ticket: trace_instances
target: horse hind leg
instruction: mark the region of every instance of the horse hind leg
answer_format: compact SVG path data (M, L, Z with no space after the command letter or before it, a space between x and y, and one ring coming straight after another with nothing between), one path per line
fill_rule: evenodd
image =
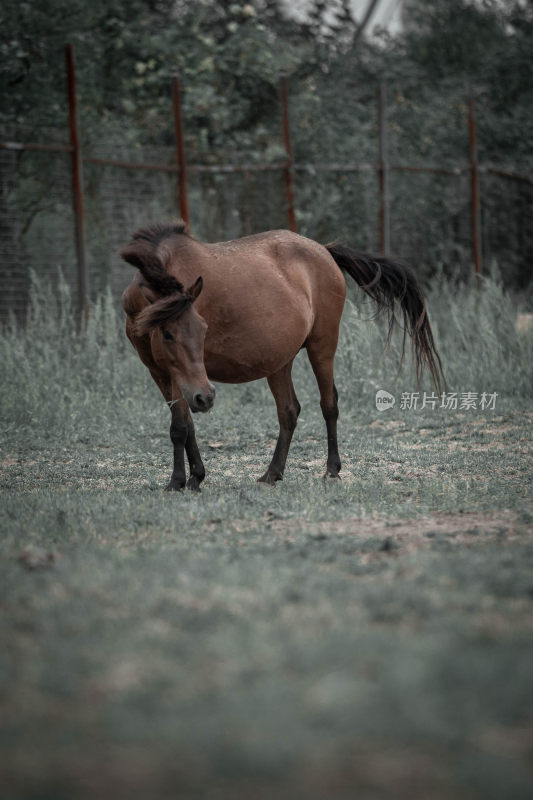
M339 473L341 469L341 463L338 450L337 433L338 407L338 393L334 381L334 353L326 352L324 353L320 347L309 343L307 347L308 355L319 388L321 409L326 424L328 448L327 464L324 478L340 478Z
M289 448L301 408L296 396L291 375L292 361L267 379L276 403L278 418L280 427L278 439L272 460L268 468L259 481L273 486L277 480L282 480Z

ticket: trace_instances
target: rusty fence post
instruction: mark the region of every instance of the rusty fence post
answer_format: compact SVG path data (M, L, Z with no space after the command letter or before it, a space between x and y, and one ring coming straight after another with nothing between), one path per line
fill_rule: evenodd
M290 230L296 232L297 228L294 205L293 178L292 168L293 164L293 156L290 132L288 102L287 77L283 72L280 76L280 92L282 112L282 128L284 144L287 159L284 171L288 222Z
M477 147L477 129L476 124L474 99L470 96L468 105L469 149L470 173L471 217L472 243L474 264L474 273L476 280L479 280L482 270L481 212L480 185L479 165Z
M387 105L386 86L382 81L378 88L378 115L379 149L378 177L379 183L379 249L382 254L390 253L390 207L389 174L387 128Z
M189 215L187 189L187 170L184 141L181 108L181 96L179 75L176 73L173 78L173 109L176 143L176 156L178 172L178 206L181 217L188 227L190 220Z
M77 267L78 298L81 322L87 321L90 311L90 293L86 251L85 211L83 173L77 102L76 79L73 46L68 43L65 48L69 112L69 121L72 176L72 189Z

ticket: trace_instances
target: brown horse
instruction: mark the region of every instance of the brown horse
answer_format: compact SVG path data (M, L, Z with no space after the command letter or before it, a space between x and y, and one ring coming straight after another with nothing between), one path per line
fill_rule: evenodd
M170 437L174 447L174 467L167 490L181 490L186 484L184 450L191 468L187 486L197 491L205 473L190 412L207 411L213 406L216 391L210 380L229 383L247 382L266 377L276 403L280 429L272 461L260 480L271 485L281 479L300 409L291 378L292 363L299 350L305 347L318 384L321 408L326 423L328 447L326 477L338 478L341 467L337 443L337 397L333 366L346 290L343 272L351 276L364 291L389 313L389 338L392 329L396 300L403 313L404 329L412 336L418 377L426 365L439 389L442 371L418 282L407 268L389 259L362 255L340 244L323 245L288 231L272 231L232 241L210 244L200 243L189 236L183 223L172 226L157 225L136 232L131 243L121 251L121 257L139 270L123 296L127 334L171 409Z

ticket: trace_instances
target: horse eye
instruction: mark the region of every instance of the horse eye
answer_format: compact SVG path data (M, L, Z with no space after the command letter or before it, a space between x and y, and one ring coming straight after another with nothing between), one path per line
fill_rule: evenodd
M174 339L173 335L168 331L167 330L163 330L163 338L168 341L173 341Z

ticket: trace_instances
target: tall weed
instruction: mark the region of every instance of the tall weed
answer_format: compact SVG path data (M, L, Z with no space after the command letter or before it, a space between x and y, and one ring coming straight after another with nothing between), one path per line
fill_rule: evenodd
M448 392L497 392L501 398L525 402L531 397L533 386L533 334L518 334L516 327L516 311L496 275L483 279L479 287L468 284L454 284L443 278L436 279L427 295L427 303L436 345L442 361ZM385 320L369 319L372 308L359 298L347 300L336 361L336 381L340 392L358 400L379 388L410 392L418 389L407 341L405 362L400 370L403 331L397 328L389 353L385 352L387 326ZM433 388L427 373L419 389L430 392Z
M38 439L44 434L78 437L101 433L104 437L146 394L151 380L138 360L124 334L122 321L115 308L109 292L99 297L92 307L90 319L81 333L78 328L77 315L68 286L60 275L56 287L41 282L33 274L26 325L19 325L12 320L0 333L0 356L2 367L0 394L3 421L8 432L33 431Z
M79 333L76 312L68 286L60 276L56 287L41 282L33 275L27 322L23 325L12 322L0 330L1 385L0 396L4 433L15 437L20 433L38 438L63 436L76 439L106 439L141 423L157 430L168 420L164 401L124 334L123 314L116 311L109 291L96 301L85 329ZM516 333L514 307L496 277L488 277L479 287L455 286L438 278L428 296L429 312L450 391L497 392L499 396L521 404L529 402L533 385L533 336ZM394 337L390 352L385 354L386 322L372 318L373 308L357 295L348 299L344 314L336 360L336 380L345 414L363 407L371 411L373 395L379 387L395 391L415 391L417 387L408 351L404 366L398 374L401 349L401 330ZM244 387L226 387L219 395L218 406L224 405L224 413L241 413L243 405L271 403L265 382ZM294 379L299 400L317 405L317 386L304 353L295 362ZM421 389L432 390L428 377Z

